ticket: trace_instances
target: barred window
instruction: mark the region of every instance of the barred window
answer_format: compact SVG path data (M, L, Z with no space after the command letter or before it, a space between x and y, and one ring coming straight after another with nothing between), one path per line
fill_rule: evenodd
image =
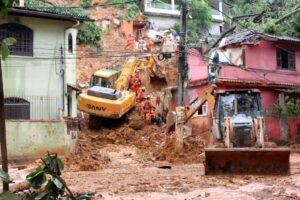
M14 23L6 23L8 24L4 24L0 25L0 40L1 40L8 37L13 37L15 38L17 42L16 44L9 47L11 56L12 55L29 56L33 56L33 33L32 29L22 25Z
M30 102L24 99L16 97L9 97L4 99L5 117L5 119L30 119Z

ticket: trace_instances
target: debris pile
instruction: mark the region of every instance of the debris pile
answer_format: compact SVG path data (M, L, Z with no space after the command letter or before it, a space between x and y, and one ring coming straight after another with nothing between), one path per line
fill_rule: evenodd
M175 149L175 137L172 135L166 135L165 128L154 125L150 125L143 121L141 116L133 110L129 118L129 122L123 122L120 127L112 128L104 128L98 131L94 131L88 130L85 125L80 132L75 151L73 154L66 158L65 163L68 171L93 171L102 169L110 165L111 159L107 156L105 151L107 147L114 148L112 147L119 148L120 146L124 147L134 147L138 150L139 156L144 158L140 161L146 164L152 163L155 161L167 161L175 164L198 163L203 161L203 155L201 154L204 147L203 143L197 137L191 137L185 140L184 147L180 152Z

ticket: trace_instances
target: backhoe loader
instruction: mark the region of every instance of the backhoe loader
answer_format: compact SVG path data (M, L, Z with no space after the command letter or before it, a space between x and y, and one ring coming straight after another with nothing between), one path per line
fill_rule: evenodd
M265 130L264 119L261 106L260 91L252 89L236 90L217 90L212 86L202 92L194 99L190 103L187 109L185 122L187 122L201 107L207 101L209 109L212 111L212 134L213 138L223 144L223 148L209 148L205 149L205 175L218 174L278 174L280 175L289 173L289 162L290 150L285 148L265 148Z
M127 113L135 106L136 102L136 93L129 90L129 77L134 74L137 69L149 69L154 75L158 71L156 61L152 55L148 54L143 56L137 57L131 57L127 59L123 66L119 69L107 68L101 69L95 72L92 76L90 82L90 87L87 91L87 93L83 93L79 95L78 100L78 109L89 114L89 128L94 129L99 129L101 126L101 119L104 118L118 119L122 117Z

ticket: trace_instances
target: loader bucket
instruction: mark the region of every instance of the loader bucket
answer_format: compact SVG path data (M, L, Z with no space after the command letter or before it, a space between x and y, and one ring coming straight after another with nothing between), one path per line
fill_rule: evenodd
M269 148L209 148L205 150L205 175L232 174L245 174L268 175L285 175L289 174L290 166L289 164L290 150L286 148L279 148L275 149Z

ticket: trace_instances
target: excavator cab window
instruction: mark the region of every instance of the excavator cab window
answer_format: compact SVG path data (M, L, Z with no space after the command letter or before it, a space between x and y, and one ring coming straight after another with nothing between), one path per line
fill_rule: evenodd
M110 88L111 87L111 83L109 79L107 78L96 76L92 76L91 82L90 86L91 84L91 88L93 86L98 86Z
M114 88L114 84L117 78L118 78L118 74L115 75L111 77L107 78L96 76L92 76L91 83L91 87L94 86L99 86L109 88Z
M259 102L258 93L252 92L254 93L243 91L239 91L241 92L229 92L225 94L221 94L218 98L218 104L217 102L219 113L219 126L223 136L224 132L224 117L227 116L232 116L236 113L237 114L245 114L246 116L250 116L256 118L258 114L258 111L260 111L260 106Z
M256 96L256 94L252 93L244 93L240 94L236 94L237 106L237 113L240 114L245 114L246 116L257 117L257 116L259 109L259 105Z

